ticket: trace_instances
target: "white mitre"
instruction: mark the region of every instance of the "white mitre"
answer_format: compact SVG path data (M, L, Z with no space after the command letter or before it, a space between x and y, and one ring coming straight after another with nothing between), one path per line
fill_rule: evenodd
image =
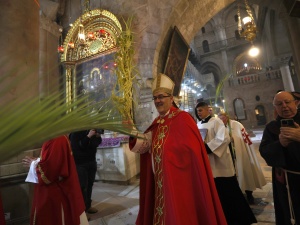
M174 83L171 79L171 78L164 74L161 73L157 75L157 76L154 80L152 86L152 92L153 94L158 91L162 91L168 94L172 95L173 93L174 88L175 84Z
M137 137L136 143L134 147L131 150L132 152L141 153L141 154L147 152L147 151L151 152L152 135L152 131L142 134L137 131L137 130L133 130L135 131L132 131L133 136ZM168 94L172 95L173 93L174 87L175 85L173 81L166 75L161 73L157 75L157 76L154 80L152 86L152 93L154 94L155 92L162 91Z

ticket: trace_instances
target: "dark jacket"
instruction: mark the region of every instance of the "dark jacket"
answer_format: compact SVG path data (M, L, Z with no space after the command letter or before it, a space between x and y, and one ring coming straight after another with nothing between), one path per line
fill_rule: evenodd
M88 137L89 130L83 130L85 131L80 131L72 133L69 136L73 153L74 157L74 159L77 165L93 161L96 161L96 157L97 147L101 144L102 140L101 136L98 137L94 136L91 138Z
M282 118L278 116L276 120L272 121L266 125L263 135L261 143L259 149L261 155L265 160L269 166L272 166L272 174L273 194L275 211L276 225L291 225L290 219L290 215L288 198L288 194L286 186L286 179L284 171L281 168L292 171L300 172L300 142L295 141L291 143L286 147L282 146L279 141L280 125L280 121ZM291 173L287 173L289 187L294 211L296 220L296 224L300 224L300 175ZM300 112L298 112L296 116L292 119L300 125Z

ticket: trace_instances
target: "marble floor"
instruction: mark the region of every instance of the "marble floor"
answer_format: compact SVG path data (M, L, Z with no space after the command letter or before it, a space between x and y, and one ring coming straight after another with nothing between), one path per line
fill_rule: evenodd
M100 181L94 183L93 194L92 198L93 200L92 206L98 209L97 214L87 214L90 219L90 225L134 225L139 208L139 180L135 179L130 185L124 185L108 183ZM272 196L271 173L271 168L267 166L264 160L260 156L258 152L258 147L261 139L262 131L253 131L256 136L251 138L254 146L264 174L268 183L261 189L257 189L252 193L255 198L254 204L250 205L258 221L258 225L275 225L273 201Z

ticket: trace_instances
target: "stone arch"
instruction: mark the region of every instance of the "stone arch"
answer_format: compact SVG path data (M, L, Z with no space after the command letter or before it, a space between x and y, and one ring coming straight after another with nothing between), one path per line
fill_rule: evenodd
M246 113L244 100L241 98L235 98L233 101L233 105L235 116L239 120L245 120L247 119L247 115Z
M222 72L220 68L216 63L212 62L206 62L202 64L200 69L200 73L202 74L213 73L215 82L215 86L217 86L219 83L222 76Z
M254 72L258 72L262 70L261 63L260 65L260 60L256 58L254 58L248 55L248 51L244 51L244 52L237 56L234 60L232 70L233 68L233 76L240 76L244 75L251 74ZM243 71L244 64L246 61L249 65L249 69L247 68L244 69L248 71Z
M218 39L214 31L215 23L215 21L211 20L205 24L205 33L202 33L200 29L199 32L196 33L193 39L194 43L198 46L202 46L202 51L206 53L209 48L209 45L208 48L205 48L205 46L204 42L208 40L209 40L209 44L210 44L214 43L218 41Z
M199 73L204 77L200 77L199 80L204 80L212 76L209 75L212 74L213 76L213 82L210 82L210 81L202 85L206 86L205 87L205 89L203 93L205 93L207 94L207 98L209 98L211 102L211 104L214 104L219 103L220 99L220 96L218 96L217 102L215 102L216 94L216 90L222 76L222 74L221 70L219 66L213 62L204 62L206 63L202 64ZM209 77L205 77L206 74Z
M209 45L209 44L207 40L203 40L202 45L202 46L204 53L206 53L210 52Z
M206 22L210 19L218 12L227 6L235 0L229 0L212 2L200 3L196 0L192 0L187 2L184 0L180 0L173 6L170 15L165 17L169 19L161 21L161 26L157 26L157 23L155 25L155 30L152 30L154 26L148 26L143 36L147 33L152 40L149 46L149 40L144 38L140 44L140 52L144 52L143 50L150 53L145 56L141 56L138 63L139 67L141 73L148 78L155 77L157 73L162 71L163 67L162 60L164 63L166 55L165 50L168 46L168 38L170 38L170 33L174 26L177 26L187 43L190 43L196 34ZM150 49L154 49L150 52L148 50ZM155 18L153 22L157 22ZM143 58L147 56L147 59Z
M206 33L206 31L205 27L203 27L201 28L202 34Z
M255 110L255 113L257 122L257 126L261 126L266 124L266 117L265 108L264 106L260 104L261 105L257 105L254 110Z

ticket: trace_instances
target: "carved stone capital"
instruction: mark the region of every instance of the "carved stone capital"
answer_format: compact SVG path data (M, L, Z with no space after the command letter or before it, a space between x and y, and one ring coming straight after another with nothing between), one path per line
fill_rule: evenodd
M60 26L55 22L52 21L43 15L40 15L40 29L41 29L45 30L54 35L57 37L59 37L61 34L60 29L63 29L62 26Z

